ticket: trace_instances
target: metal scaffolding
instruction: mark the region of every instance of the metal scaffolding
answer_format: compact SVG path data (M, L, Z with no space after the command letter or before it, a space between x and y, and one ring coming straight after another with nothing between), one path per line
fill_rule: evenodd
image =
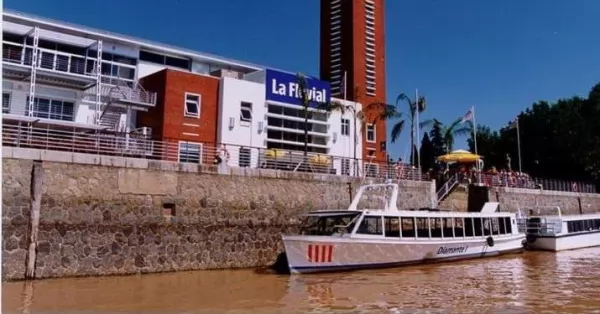
M102 60L103 44L102 40L97 40L96 42L88 47L86 51L86 61L87 59L87 51L91 49L95 46L97 53L95 64L93 71L96 77L95 96L95 102L94 119L96 125L100 125L100 121L102 101Z
M39 31L39 29L36 25L32 30L25 35L24 42L25 44L23 48L22 54L22 58L25 58L27 38L33 34L32 58L30 78L30 86L28 102L28 116L32 118L34 114L34 110L36 83L36 77L38 57Z

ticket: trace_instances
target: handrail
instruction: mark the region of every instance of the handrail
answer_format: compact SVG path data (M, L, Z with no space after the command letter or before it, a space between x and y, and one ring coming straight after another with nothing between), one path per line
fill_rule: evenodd
M295 165L291 156L296 156L298 151L279 150L285 155L273 154L273 149L229 144L211 143L184 142L177 139L168 139L158 140L133 132L129 133L101 132L89 130L76 132L68 129L68 121L56 121L54 125L51 119L40 119L47 127L43 128L23 122L23 125L15 125L13 121L5 119L2 131L2 146L7 147L32 148L48 151L57 151L108 156L117 156L197 164L211 165L217 161L217 156L221 159L222 163L230 167L272 169L284 171L291 171ZM324 154L308 153L311 168L302 170L325 174L363 177L367 174L363 166L368 165L364 160ZM384 162L379 163L369 162L378 166L374 178L384 178L388 167L395 167ZM419 173L410 172L396 178L397 180L420 181L426 179ZM344 167L356 163L360 165L358 173L346 172ZM64 126L57 126L60 122Z
M556 210L557 214L556 216L561 217L562 213L559 205L550 205L548 206L540 206L526 207L522 207L518 206L517 209L519 215L523 215L522 217L529 217L528 215L524 215L522 210L528 210L526 209L532 210L536 210L538 214L537 216L541 216L540 215L541 210Z
M439 203L443 198L449 194L456 185L458 185L459 180L458 179L458 174L454 174L456 175L451 176L437 192L437 199Z

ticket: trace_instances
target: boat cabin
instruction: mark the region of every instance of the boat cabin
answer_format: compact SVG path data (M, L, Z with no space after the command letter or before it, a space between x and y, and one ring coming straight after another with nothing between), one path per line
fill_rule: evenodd
M300 235L321 236L337 236L354 238L407 239L458 239L508 235L516 234L518 230L515 215L511 213L498 212L498 203L486 203L480 213L464 212L444 212L422 208L414 210L398 211L397 206L398 186L394 184L372 184L360 188L356 196L347 210L325 211L315 211L306 215L300 231ZM358 209L363 197L367 191L377 190L381 190L383 195L379 198L383 203L380 209Z
M600 232L600 213L575 215L563 215L559 206L548 206L546 207L541 206L533 208L519 208L518 215L519 230L531 235L548 236L553 236L571 234Z

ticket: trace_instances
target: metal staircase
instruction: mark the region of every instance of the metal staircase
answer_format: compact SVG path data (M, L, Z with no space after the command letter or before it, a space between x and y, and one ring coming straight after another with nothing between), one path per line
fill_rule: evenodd
M122 131L123 127L120 122L122 114L128 114L132 106L153 106L156 102L156 94L148 92L140 85L136 83L132 86L128 82L113 79L111 82L115 85L102 85L101 90L101 97L103 101L99 102L99 107L97 111L97 124L111 129L115 131Z
M454 190L459 183L458 176L458 174L454 174L456 175L450 177L444 184L437 192L437 198L438 204Z

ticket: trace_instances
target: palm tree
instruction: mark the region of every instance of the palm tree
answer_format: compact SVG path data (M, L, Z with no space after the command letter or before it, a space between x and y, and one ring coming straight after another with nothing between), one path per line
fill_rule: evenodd
M411 162L412 165L415 165L415 157L413 153L411 153L415 151L415 126L417 113L421 113L425 111L426 107L426 98L423 96L419 96L418 99L411 100L405 93L401 93L396 100L396 107L399 107L399 103L402 101L406 102L408 106L408 116L411 129L410 136ZM404 126L404 121L401 121L394 125L392 129L391 137L392 143L398 138Z
M411 100L406 94L402 93L397 97L395 106L390 104L382 103L372 103L365 106L364 111L369 113L376 112L377 114L375 118L370 120L374 121L379 120L389 121L390 120L396 120L395 124L392 127L391 134L391 142L394 143L398 140L408 120L408 122L411 128L410 139L410 143L411 151L414 151L415 133L415 120L417 112L422 113L426 107L426 101L425 97L421 96L416 100ZM401 111L400 104L402 101L406 101L408 105L408 114ZM410 162L414 165L414 160ZM371 115L369 118L373 118Z
M435 125L439 126L441 130L442 136L447 153L451 152L453 148L455 137L460 136L468 135L472 133L473 127L471 120L466 121L466 125L463 125L463 118L461 117L454 120L450 125L446 125L437 119L430 119L422 122L419 126L421 128L429 128Z

